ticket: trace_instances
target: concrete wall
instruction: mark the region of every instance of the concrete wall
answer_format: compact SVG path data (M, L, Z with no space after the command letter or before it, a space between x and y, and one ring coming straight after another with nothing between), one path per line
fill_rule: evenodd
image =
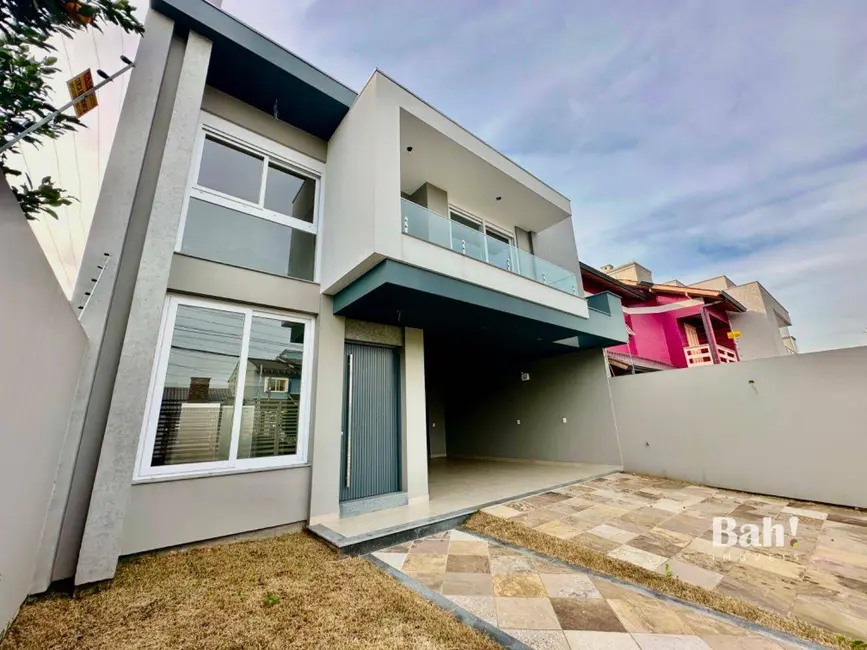
M437 372L437 381L443 382L446 392L447 442L449 455L500 458L514 458L561 462L587 462L620 465L620 458L606 377L606 364L601 348L521 363L504 357L479 358L470 366L453 364L452 371ZM530 373L530 381L521 381L521 372Z
M403 486L411 503L428 499L428 483L427 476L428 462L426 412L424 334L421 329L405 328L404 337L404 346L401 350L401 402L402 422Z
M740 358L745 361L787 355L779 327L775 322L771 322L765 314L752 311L742 313L732 313L730 317L732 330L741 331L742 337L738 340L737 345Z
M319 312L320 293L318 284L301 280L268 274L191 257L175 253L172 258L168 285L168 289L173 292L230 300L246 304L315 314Z
M310 467L297 468L234 474L230 475L137 484L132 487L129 504L124 521L121 551L124 555L303 521L307 519L310 495Z
M0 184L0 302L3 306L3 315L0 319L0 364L5 384L0 394L0 583L0 636L31 589L41 536L48 511L55 477L87 342L85 334L5 179Z
M239 100L210 87L206 87L202 100L202 110L214 114L271 140L321 161L326 162L327 143L313 135L292 126Z
M864 485L864 460L867 455L867 346L682 370L613 378L610 383L615 407L624 467L628 471L659 475L731 489L867 508L867 490Z
M76 585L112 578L116 568L137 448L149 390L151 369L158 340L162 314L181 211L185 200L188 171L193 153L211 48L211 42L191 32L187 38L165 144L139 265L136 273L132 300L102 444L76 570Z
M49 512L41 542L33 591L44 591L52 581L71 577L74 573L97 465L122 343L128 319L134 283L160 166L184 48L183 40L173 36L173 21L151 11L145 22L146 33L139 46L136 68L132 72L96 207L72 300L74 306L83 305L85 290L92 293L80 321L90 341L70 418ZM98 266L105 266L97 286L90 280L99 274Z

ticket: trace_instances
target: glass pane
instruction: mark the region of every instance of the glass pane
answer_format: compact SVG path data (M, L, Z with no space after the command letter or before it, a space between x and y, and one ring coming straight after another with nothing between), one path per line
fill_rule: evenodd
M260 193L263 158L247 152L207 136L204 145L197 183L201 186L213 189L226 194L258 204Z
M310 223L314 222L314 204L316 184L313 179L303 177L295 173L278 167L270 163L267 175L264 207L270 210L296 218Z
M191 255L244 268L308 280L313 280L316 235L200 200L191 197L185 223L181 252Z
M489 263L503 269L511 271L515 265L515 260L513 252L514 248L511 243L508 237L492 231L487 231L486 243Z
M459 253L467 255L481 261L485 261L485 251L484 236L481 231L481 226L470 221L460 218L453 214L451 219L452 249ZM470 226L466 225L469 222Z
M303 349L305 330L304 324L267 318L254 317L252 323L248 362L246 372L238 458L257 458L297 454L302 385Z
M450 222L447 218L431 211L422 206L408 200L403 199L401 204L404 221L404 231L408 234L447 248L451 248Z
M178 307L171 343L151 465L158 466L228 460L230 447L237 378L245 315L217 310L183 305Z

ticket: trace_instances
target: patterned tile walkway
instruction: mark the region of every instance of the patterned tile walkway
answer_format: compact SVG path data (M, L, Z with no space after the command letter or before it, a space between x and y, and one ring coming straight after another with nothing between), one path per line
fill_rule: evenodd
M376 557L534 649L548 650L781 650L791 646L677 604L659 600L602 578L592 577L561 565L536 558L458 530L452 530L374 553Z
M669 570L681 580L730 596L740 598L783 614L789 614L839 633L867 641L867 512L830 506L805 503L681 483L664 479L619 473L483 510L494 515L657 572ZM734 517L738 531L743 523L762 525L764 516L773 517L773 524L783 524L786 533L783 547L722 549L712 544L712 524L714 516ZM788 526L791 516L799 517L794 547Z

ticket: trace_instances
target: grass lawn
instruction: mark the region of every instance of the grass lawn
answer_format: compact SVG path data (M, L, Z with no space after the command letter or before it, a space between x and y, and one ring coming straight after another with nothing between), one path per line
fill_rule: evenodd
M498 647L492 640L461 623L359 558L339 559L328 547L304 533L281 537L144 556L123 561L110 588L72 597L56 594L34 598L24 606L0 645L0 650L26 649L165 649L366 648L493 649Z

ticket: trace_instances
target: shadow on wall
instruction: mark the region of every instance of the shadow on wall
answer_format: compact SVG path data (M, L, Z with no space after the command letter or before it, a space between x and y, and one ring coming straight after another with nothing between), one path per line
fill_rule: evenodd
M0 319L0 369L5 380L0 396L0 520L3 530L0 540L0 632L16 614L20 605L31 590L37 554L86 344L86 336L8 185L3 180L0 184L0 302L3 306L3 315Z
M867 490L863 481L867 444L867 346L679 370L620 377L610 380L625 471L670 477L730 489L850 506L867 507Z
M582 462L620 465L620 459L606 377L605 361L601 348L559 356L519 360L505 350L494 350L477 345L458 349L453 343L430 338L426 350L426 388L429 397L428 412L444 412L447 451L449 455L570 462ZM431 396L442 399L442 404L431 403Z

